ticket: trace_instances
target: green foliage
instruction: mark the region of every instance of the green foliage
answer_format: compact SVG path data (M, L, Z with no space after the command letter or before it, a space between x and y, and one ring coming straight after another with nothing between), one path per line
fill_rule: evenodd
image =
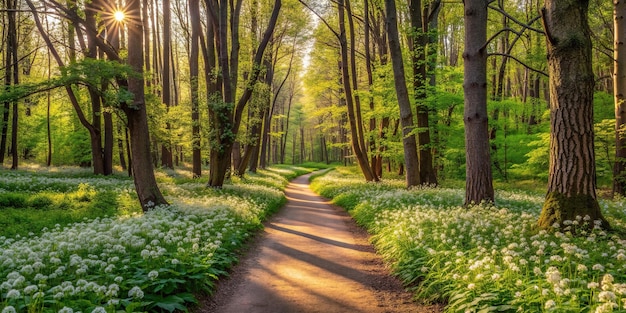
M406 190L400 181L387 180L381 184L364 184L359 176L340 168L314 180L313 186L316 191L331 197L336 204L348 198L349 213L372 234L372 242L394 272L415 294L418 301L446 303L445 312L610 312L610 308L624 308L623 288L626 277L622 268L626 265L625 244L619 236L594 227L595 223L586 217L577 216L549 232L537 230L536 225L545 195L528 192L513 192L498 190L496 194L496 205L480 205L469 208L463 207L464 190L460 188L422 188ZM615 201L599 201L610 223L621 229L625 226L623 209L624 199ZM572 234L577 226L587 225L594 229L578 230L578 237Z
M265 218L285 203L283 191L289 179L317 168L313 163L304 167L272 167L220 189L207 188L204 183L189 178L192 173L181 171L161 171L157 173L161 187L172 206L156 208L142 215L129 178L120 176L106 177L89 175L82 172L56 171L4 171L0 177L0 212L3 218L0 222L0 301L5 306L12 306L19 311L39 312L58 311L65 307L89 313L101 307L108 312L186 312L197 303L195 295L211 293L218 278L227 275L227 271L237 260L237 253L252 233L260 229Z
M61 68L61 77L56 80L58 85L62 86L70 84L85 84L100 92L105 100L105 104L111 106L118 106L123 103L130 104L133 99L133 95L123 88L117 89L107 87L117 79L126 79L129 77L141 77L141 74L135 73L129 65L109 60L84 58L77 62L73 63ZM104 90L101 87L106 86Z
M598 184L608 185L612 183L613 166L615 161L615 142L616 138L615 131L615 118L601 120L601 121L594 124L595 146L596 168L596 174L599 181Z

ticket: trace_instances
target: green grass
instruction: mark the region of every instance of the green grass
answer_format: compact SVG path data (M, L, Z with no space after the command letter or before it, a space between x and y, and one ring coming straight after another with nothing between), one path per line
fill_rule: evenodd
M64 178L62 173L51 174L25 171L0 173L0 203L2 203L0 228L0 308L20 312L96 311L117 312L147 311L152 312L185 311L196 302L196 295L212 292L217 279L227 273L228 268L237 262L237 252L256 231L262 227L262 221L284 204L286 200L282 191L290 179L315 169L315 166L300 167L278 166L239 178L234 178L221 189L207 188L206 181L189 179L190 175L183 171L158 171L159 187L172 205L159 207L142 214L132 188L132 181L124 177L103 177L85 176Z
M407 191L402 180L388 180L379 184L367 183L352 171L340 168L314 180L312 185L315 190L342 206L346 207L355 220L372 234L372 242L393 270L415 294L418 301L447 303L445 312L626 312L626 241L622 237L626 225L625 200L600 200L604 215L618 232L608 233L599 228L587 232L578 230L580 236L572 236L572 226L594 223L581 217L557 227L550 233L535 227L546 192L535 192L528 181L518 185L527 190L496 190L496 206L484 205L467 208L463 207L464 192L463 188L416 188Z

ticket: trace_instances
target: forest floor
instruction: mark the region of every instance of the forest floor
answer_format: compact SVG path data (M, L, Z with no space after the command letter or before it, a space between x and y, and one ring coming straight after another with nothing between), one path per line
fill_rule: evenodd
M309 174L294 179L286 189L287 204L265 224L265 228L251 243L238 265L233 268L230 277L220 281L214 294L210 297L201 300L195 312L246 313L345 312L399 312L432 313L441 312L444 307L436 305L422 305L412 300L412 295L404 289L400 281L391 275L388 269L368 241L368 234L354 222L343 209L332 205L325 199L313 193L309 188Z

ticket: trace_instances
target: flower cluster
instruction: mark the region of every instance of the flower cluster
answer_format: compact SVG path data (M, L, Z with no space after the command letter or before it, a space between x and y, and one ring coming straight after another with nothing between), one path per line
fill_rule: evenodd
M0 307L3 312L13 312L18 308L26 308L33 312L49 311L68 312L100 312L146 310L146 305L159 306L159 299L167 298L168 293L184 292L176 298L182 301L193 301L192 293L211 288L215 279L236 260L234 252L249 236L250 232L261 227L261 222L268 212L274 210L284 202L284 194L277 188L251 184L244 181L218 190L207 188L201 183L188 181L178 184L174 181L161 185L171 205L156 207L144 214L96 218L65 226L52 226L36 236L10 238L0 237ZM265 180L275 181L275 185L284 186L286 179L275 174ZM51 181L35 183L44 186ZM102 186L97 180L92 186ZM28 175L22 174L24 182ZM151 301L143 301L150 296Z
M381 254L391 263L394 270L407 284L418 283L417 296L425 300L446 301L448 312L506 311L535 312L549 311L554 312L614 312L626 309L626 240L606 233L587 216L580 216L555 227L551 232L537 230L535 226L543 201L543 196L519 192L497 192L497 206L482 204L467 208L459 206L463 201L464 191L460 189L435 188L403 189L400 182L387 182L382 186L360 183L357 178L336 171L318 179L314 184L323 195L332 195L337 203L356 194L356 203L351 203L350 212L356 220L374 234L372 240ZM619 202L601 201L612 223L622 217L624 208ZM593 230L585 231L576 227L587 224ZM353 185L353 189L345 189L346 185Z

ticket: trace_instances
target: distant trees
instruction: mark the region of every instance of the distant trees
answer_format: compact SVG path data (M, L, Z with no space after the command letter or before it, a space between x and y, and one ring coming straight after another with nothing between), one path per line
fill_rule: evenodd
M3 37L0 43L0 73L5 86L0 97L0 161L11 153L13 163L32 155L39 161L93 166L94 173L109 175L117 165L146 173L156 166L190 165L195 177L201 177L203 168L209 167L208 186L220 187L232 172L240 176L273 163L314 161L358 164L365 180L375 181L398 174L407 178L407 185L434 184L447 177L466 179L466 204L493 200L492 166L501 177L546 178L572 174L569 164L594 162L588 137L565 137L586 150L579 161L561 152L565 143L553 126L553 147L549 148L547 107L551 104L553 113L570 110L562 103L574 103L560 93L550 92L542 73L548 66L537 10L542 4L537 0L524 0L514 5L505 1L467 0L464 4L439 1L409 1L201 0L165 0L62 2L43 0L27 0L34 22L17 1L1 1ZM602 163L613 165L615 194L623 193L624 150L624 99L621 27L624 3L615 1L614 52L609 46L608 18L593 17L588 21L596 47L575 73L574 81L601 78L595 86L587 81L578 84L585 93L564 92L569 97L577 95L585 105L573 110L585 113L584 125L568 125L568 131L582 126L581 132L604 127L605 138L614 134L605 126L615 122L615 140L602 140ZM602 112L592 121L590 94L595 91L603 95L615 92L614 112L604 112L606 105L597 105ZM127 12L143 26L140 44L130 31L136 21L113 22L112 11L132 6L140 12ZM578 41L552 33L549 63L574 56L559 57L563 43ZM36 92L49 90L62 86L61 92L51 93L48 117ZM550 182L550 191L564 192L574 184L589 184L579 179L568 187L554 187L562 183ZM608 15L610 3L590 3L592 9ZM548 164L550 149L560 149L558 155L565 159ZM54 65L48 65L41 45L28 42L43 41ZM567 75L568 68L552 68L551 77ZM136 49L142 49L142 61L129 65ZM141 196L143 202L161 202L160 196ZM496 22L487 19L487 9L500 14ZM25 36L36 23L41 36ZM609 165L604 165L600 177L605 185ZM593 69L581 67L586 61L598 61ZM580 194L594 196L591 183ZM587 167L588 177L595 177L594 169ZM317 14L317 27L309 21ZM586 34L572 29L571 34ZM147 185L155 185L148 176ZM607 75L613 66L614 76Z

